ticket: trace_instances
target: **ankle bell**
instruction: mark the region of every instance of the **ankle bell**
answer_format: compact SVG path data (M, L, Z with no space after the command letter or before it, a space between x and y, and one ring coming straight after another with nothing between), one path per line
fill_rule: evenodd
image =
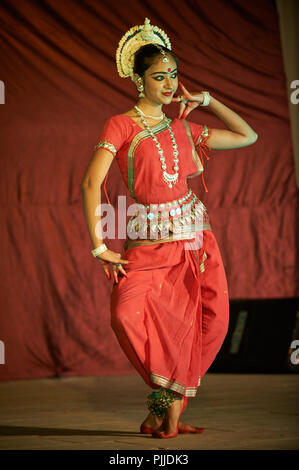
M160 417L164 416L167 408L169 408L176 399L180 399L180 400L184 397L173 390L162 388L158 390L151 393L148 397L147 406L150 412Z

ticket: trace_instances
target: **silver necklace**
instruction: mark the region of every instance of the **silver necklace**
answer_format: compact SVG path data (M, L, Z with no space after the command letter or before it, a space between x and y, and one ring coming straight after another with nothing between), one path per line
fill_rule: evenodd
M163 178L170 188L178 181L178 172L179 168L178 164L179 160L178 157L179 153L175 138L172 130L164 113L163 114L165 120L166 126L169 132L173 147L174 165L173 169L176 170L174 174L167 173L167 166L165 163L165 159L163 151L155 135L145 119L136 106L135 108L141 119L141 120L149 134L150 134L156 145L160 156L161 165L163 172Z
M138 106L135 106L136 110L138 110L140 114L144 117L145 117L158 120L163 119L161 118L165 117L164 113L163 113L159 116L155 116L145 115L142 110L137 107Z

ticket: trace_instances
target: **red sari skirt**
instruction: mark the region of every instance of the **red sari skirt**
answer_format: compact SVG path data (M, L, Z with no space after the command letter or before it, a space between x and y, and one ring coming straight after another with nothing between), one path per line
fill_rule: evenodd
M131 262L124 267L128 277L120 274L119 283L114 283L111 298L111 325L122 349L129 360L147 384L152 388L169 388L185 396L194 397L201 380L212 363L222 344L227 333L229 317L229 301L227 280L219 248L212 230L203 230L201 247L192 240L180 240L163 243L134 246L126 250L123 256Z

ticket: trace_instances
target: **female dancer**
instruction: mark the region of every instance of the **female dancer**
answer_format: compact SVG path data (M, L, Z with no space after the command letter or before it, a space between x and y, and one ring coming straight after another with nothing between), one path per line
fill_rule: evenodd
M150 412L141 425L140 432L151 433L153 437L166 438L176 437L178 433L198 433L203 430L180 422L179 418L186 406L188 397L194 397L201 380L212 363L224 340L228 329L229 301L226 276L220 252L211 227L205 206L187 185L187 179L203 173L203 155L207 157L205 150L238 148L253 144L257 139L257 134L240 116L205 91L191 93L180 83L182 92L179 97L173 98L178 86L178 60L172 51L168 37L161 29L152 26L147 18L144 25L131 28L120 41L116 56L118 71L121 77L131 77L140 93L136 106L126 112L110 117L104 126L82 183L85 217L94 248L91 253L99 259L107 277L111 279L108 264L112 264L114 280L111 298L111 325L123 351L144 380L154 390L148 397L147 405ZM128 233L124 248L124 256L109 249L103 241L96 209L100 203L99 187L107 176L114 157L117 161L123 178L138 209L128 223ZM207 106L227 126L227 130L216 129L186 121L185 117L198 106ZM173 101L180 102L179 118L169 120L161 108Z

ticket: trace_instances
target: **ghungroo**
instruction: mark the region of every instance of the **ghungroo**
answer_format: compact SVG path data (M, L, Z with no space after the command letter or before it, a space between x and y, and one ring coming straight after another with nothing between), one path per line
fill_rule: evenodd
M151 393L148 397L147 406L151 413L161 417L165 415L166 409L171 406L173 402L177 399L182 400L183 396L174 391L162 387L158 390Z

